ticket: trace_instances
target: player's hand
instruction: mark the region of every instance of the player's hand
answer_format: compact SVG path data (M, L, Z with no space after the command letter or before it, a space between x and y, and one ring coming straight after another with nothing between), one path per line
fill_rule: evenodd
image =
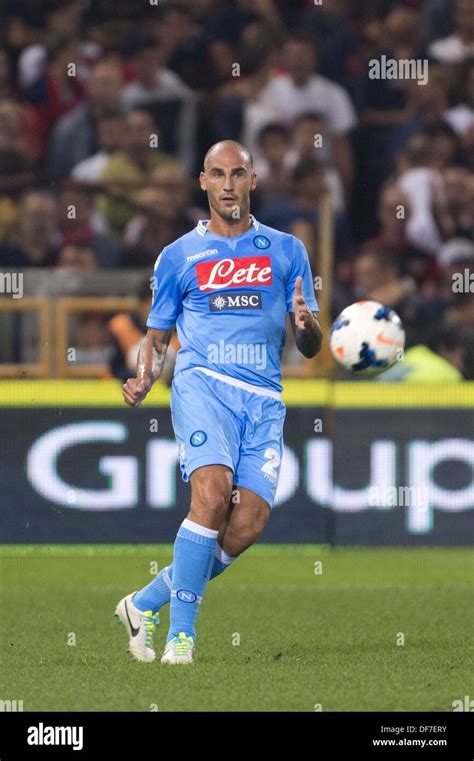
M130 378L122 385L122 390L124 401L130 406L138 408L150 390L150 384L145 381L146 380L135 378Z
M303 277L297 276L295 283L295 289L292 303L295 321L295 326L297 329L304 330L313 319L312 313L305 301L302 290Z

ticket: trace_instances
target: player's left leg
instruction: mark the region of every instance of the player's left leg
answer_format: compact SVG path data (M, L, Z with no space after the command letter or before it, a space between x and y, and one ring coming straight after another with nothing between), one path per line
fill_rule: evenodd
M254 543L262 531L270 514L270 508L267 502L247 488L241 487L235 489L224 519L219 529L213 564L210 577L210 581L223 573L237 558L242 552ZM173 573L173 563L163 568L151 582L133 595L133 603L138 609L155 614L170 601Z
M225 556L232 562L249 547L253 545L262 532L269 518L271 510L268 502L249 488L236 487L237 498L229 509L226 522L219 529L218 541L223 550Z

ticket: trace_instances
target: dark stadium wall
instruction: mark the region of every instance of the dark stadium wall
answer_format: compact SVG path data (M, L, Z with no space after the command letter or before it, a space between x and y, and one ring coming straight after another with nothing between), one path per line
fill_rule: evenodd
M474 498L473 408L375 409L335 409L332 441L313 421L324 420L324 407L290 407L286 410L285 449L276 504L261 540L265 542L326 543L338 545L460 545L472 543ZM150 433L150 408L134 410L101 407L79 408L43 408L5 407L1 413L2 440L8 442L8 462L1 460L0 470L3 498L0 513L0 542L7 543L173 543L179 522L186 516L190 489L182 482L169 412L165 407L151 410L157 433Z

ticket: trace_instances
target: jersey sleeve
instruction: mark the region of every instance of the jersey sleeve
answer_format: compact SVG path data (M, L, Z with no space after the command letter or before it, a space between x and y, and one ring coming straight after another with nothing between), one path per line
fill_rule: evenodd
M153 297L152 304L147 321L147 326L151 328L166 330L174 326L177 318L182 309L182 294L178 275L177 268L168 249L164 247L156 262L153 275L154 279L153 286Z
M286 290L287 312L293 312L292 300L294 295L295 283L297 277L302 276L303 280L302 287L303 295L308 306L312 312L319 312L319 307L314 292L314 288L313 279L308 254L304 245L299 239L293 236L293 254L286 286Z

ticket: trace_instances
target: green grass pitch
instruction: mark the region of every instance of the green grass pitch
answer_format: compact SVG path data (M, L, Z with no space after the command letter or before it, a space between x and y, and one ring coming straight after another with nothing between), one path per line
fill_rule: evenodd
M156 561L160 568L171 560L171 545L52 546L0 547L2 699L23 700L25 711L198 711L315 711L320 707L324 711L452 711L452 702L474 694L471 641L473 618L473 560L470 548L422 548L333 549L315 545L260 545L245 552L233 566L209 585L200 611L195 663L191 666L162 666L159 661L167 631L167 606L156 634L157 661L152 664L136 663L126 651L126 631L113 620L113 611L119 598L150 581L150 563Z

